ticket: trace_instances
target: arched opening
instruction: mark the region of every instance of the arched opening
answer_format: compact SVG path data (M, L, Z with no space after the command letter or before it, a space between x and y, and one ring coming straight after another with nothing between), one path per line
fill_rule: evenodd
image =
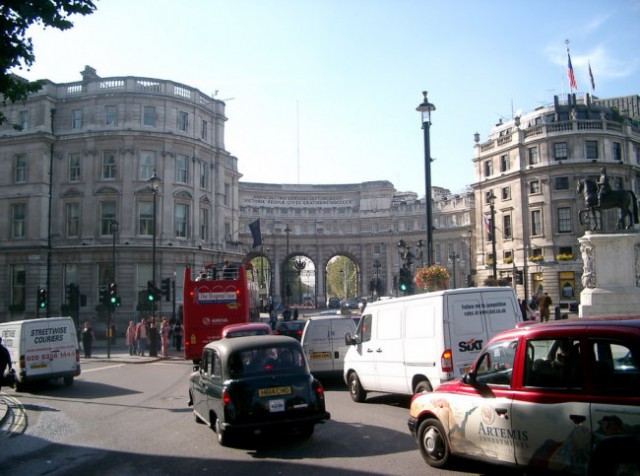
M359 271L356 262L349 257L344 255L336 255L327 261L326 272L326 293L327 307L335 307L334 303L336 298L341 302L340 307L346 307L345 303L355 302L357 308L359 288Z
M303 255L293 255L286 260L284 265L283 276L284 304L287 306L301 308L313 308L317 307L316 298L316 270L314 262L308 257Z
M269 307L273 304L273 276L271 263L268 257L264 255L257 255L250 259L250 262L255 269L259 292L261 307L261 312L266 312Z

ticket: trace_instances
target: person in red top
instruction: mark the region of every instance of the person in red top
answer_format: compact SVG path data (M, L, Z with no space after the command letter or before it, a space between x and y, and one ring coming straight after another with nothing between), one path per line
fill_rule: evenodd
M143 318L136 328L136 338L138 354L140 356L144 356L147 349L148 338L149 336L149 331L145 319Z

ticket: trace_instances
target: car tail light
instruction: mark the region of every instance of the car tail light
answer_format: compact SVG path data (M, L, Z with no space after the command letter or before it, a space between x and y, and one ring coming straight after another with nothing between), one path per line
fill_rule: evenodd
M224 406L226 407L230 405L231 401L231 399L227 390L225 388L222 393L222 401Z
M442 371L445 372L452 372L453 370L452 354L451 349L446 349L442 354L441 359L441 363Z
M302 330L298 330L297 332L296 330L296 334L300 336L302 336L303 332Z
M313 383L313 388L318 399L320 400L324 400L324 390L322 385L319 381L315 380Z

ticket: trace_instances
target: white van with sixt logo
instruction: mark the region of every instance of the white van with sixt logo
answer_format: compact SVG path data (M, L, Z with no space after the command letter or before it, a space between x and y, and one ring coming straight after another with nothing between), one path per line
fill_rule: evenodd
M72 385L74 378L80 374L79 350L75 324L71 317L52 317L0 323L0 334L3 344L9 351L13 367L16 372L16 388L20 389L30 382L44 380L62 378L66 386Z
M352 400L359 402L365 401L367 391L409 394L430 391L441 383L464 375L479 354L482 347L488 340L501 331L514 328L521 320L521 312L514 289L507 287L480 287L440 291L375 302L367 305L354 336L346 335L345 341L349 347L344 359L343 377L349 387Z

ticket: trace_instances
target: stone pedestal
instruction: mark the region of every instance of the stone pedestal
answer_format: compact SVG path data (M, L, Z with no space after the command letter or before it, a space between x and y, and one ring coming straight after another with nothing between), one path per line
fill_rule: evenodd
M579 317L616 316L640 315L640 234L636 233L612 234L601 234L589 232L579 239L584 267L582 280L583 290L580 298Z

